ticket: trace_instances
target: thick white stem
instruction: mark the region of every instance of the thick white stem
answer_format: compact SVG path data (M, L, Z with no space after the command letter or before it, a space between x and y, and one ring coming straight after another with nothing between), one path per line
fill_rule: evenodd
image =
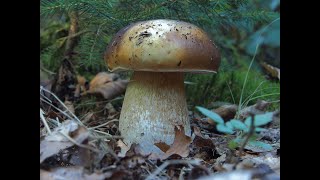
M129 146L133 144L137 144L144 154L154 153L160 155L164 153L154 144L158 143L162 144L164 143L171 147L175 137L175 127L179 128L183 127L186 135L191 137L190 121L189 121L187 105L185 97L184 82L184 77L183 73L167 72L134 72L132 79L127 88L119 121L119 127L125 143Z

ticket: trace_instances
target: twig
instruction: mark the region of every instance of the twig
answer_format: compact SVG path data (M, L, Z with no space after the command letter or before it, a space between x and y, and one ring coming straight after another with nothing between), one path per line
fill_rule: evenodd
M103 134L108 136L110 137L103 137L106 139L123 139L123 137L121 136L115 136L108 133L97 130L94 130L95 133L98 133Z
M44 125L47 130L47 131L50 135L52 133L49 126L46 121L44 116L43 115L44 113L40 107L40 117Z
M156 176L168 166L170 165L179 164L196 165L196 166L200 165L200 160L168 160L166 161L160 166L151 174L145 179L147 180L151 180L155 179Z
M80 147L88 149L97 153L100 151L96 149L86 145L81 144L77 142L69 136L62 132L59 132L64 136L70 141L76 145Z
M89 129L94 129L105 126L110 123L112 122L116 122L120 120L117 119L112 119L114 120L111 120L103 124L101 124L97 126L88 128Z
M83 126L83 124L78 118L78 117L73 114L66 106L55 94L44 88L42 87L44 86L40 86L40 91L42 90L49 93L50 94L66 109L70 114L70 116L71 114L73 118L77 120L80 125ZM64 114L65 114L63 111L61 112ZM56 109L59 110L61 109Z
M234 170L236 167L240 162L240 157L242 154L244 149L250 138L254 133L255 128L254 125L254 114L252 113L250 113L251 119L252 120L250 126L250 128L245 140L241 146L239 150L239 156L237 161L233 167Z
M79 30L78 13L77 11L72 11L67 15L69 15L70 21L70 25L69 29L68 36L66 44L66 49L64 55L66 57L70 57L77 43L78 39L76 37L78 36L74 36L78 31Z

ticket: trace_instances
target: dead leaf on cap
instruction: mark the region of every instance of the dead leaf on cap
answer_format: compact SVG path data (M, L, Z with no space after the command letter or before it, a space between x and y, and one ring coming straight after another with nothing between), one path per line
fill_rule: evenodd
M43 180L55 180L68 179L87 180L103 180L112 176L112 174L110 173L94 173L90 174L86 173L84 168L82 167L74 166L76 167L66 167L56 168L49 171L44 170L40 169L40 179Z
M161 160L165 159L174 154L180 155L182 157L187 157L189 154L189 145L190 145L192 141L191 137L185 135L184 130L185 129L181 126L179 127L175 127L175 138L173 143L170 147L165 153L164 156L162 156Z
M44 138L45 139L40 142L40 163L41 163L46 159L49 157L58 153L62 150L70 147L74 145L74 143L72 142L66 137L62 134L69 135L76 142L80 144L82 143L88 138L89 134L87 130L85 128L81 127L73 121L67 120L62 123L59 127L55 128L53 132L49 135Z
M94 94L100 94L106 99L110 99L115 97L125 92L126 87L129 81L120 79L119 75L112 73L109 74L104 72L100 72L102 73L99 73L91 80L89 89L87 92L87 93Z

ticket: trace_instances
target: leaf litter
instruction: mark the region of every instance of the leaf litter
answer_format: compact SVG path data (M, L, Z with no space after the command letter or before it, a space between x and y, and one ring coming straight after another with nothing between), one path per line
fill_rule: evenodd
M95 107L100 105L104 113L98 113L91 109L86 112L79 112L75 101L66 100L64 105L60 105L56 108L66 107L57 111L49 101L43 106L44 97L42 95L41 106L43 110L44 120L48 125L51 132L46 131L44 124L40 122L41 133L40 150L40 179L166 179L223 179L234 178L250 179L254 178L275 179L279 178L280 162L280 129L273 123L267 126L265 131L261 131L257 139L273 146L273 150L268 152L255 150L246 146L245 150L240 157L238 147L231 149L227 146L231 136L225 136L217 132L214 124L210 124L208 120L195 112L190 114L192 133L192 137L186 136L182 127L176 128L176 133L173 145L160 147L166 154L159 159L155 160L147 156L141 156L133 144L129 149L123 142L118 127L118 120L121 108L113 103L112 99L124 93L127 81L122 81L119 76L106 73L99 73L90 83L90 87L85 87L85 79L78 76L78 88L82 95L89 94L100 94L109 101L105 103L96 103ZM235 116L234 109L238 106L230 104L220 106L215 111L225 119L230 120ZM243 109L241 115L246 118L249 110L261 114L269 104L263 101L258 104ZM119 80L123 83L118 90L112 83ZM60 164L52 165L51 159L59 160ZM240 158L240 163L236 164L234 158ZM275 120L281 118L275 112ZM84 101L84 96L80 96L80 101ZM108 93L112 89L117 92ZM77 118L76 114L83 118ZM47 92L53 98L54 96Z

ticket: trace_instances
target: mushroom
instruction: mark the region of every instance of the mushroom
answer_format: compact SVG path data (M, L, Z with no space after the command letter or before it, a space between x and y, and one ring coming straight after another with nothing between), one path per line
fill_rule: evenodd
M133 144L137 144L141 154L154 154L160 156L164 153L157 145L164 143L166 147L172 146L175 138L175 129L183 129L185 135L191 137L191 131L185 94L184 83L184 73L188 72L205 73L216 72L220 64L220 54L214 43L204 31L195 25L185 22L173 20L162 19L145 21L134 23L120 30L113 38L107 48L104 58L106 60L108 68L111 72L122 70L133 70L134 72L126 91L119 121L119 128L125 144L129 147Z

